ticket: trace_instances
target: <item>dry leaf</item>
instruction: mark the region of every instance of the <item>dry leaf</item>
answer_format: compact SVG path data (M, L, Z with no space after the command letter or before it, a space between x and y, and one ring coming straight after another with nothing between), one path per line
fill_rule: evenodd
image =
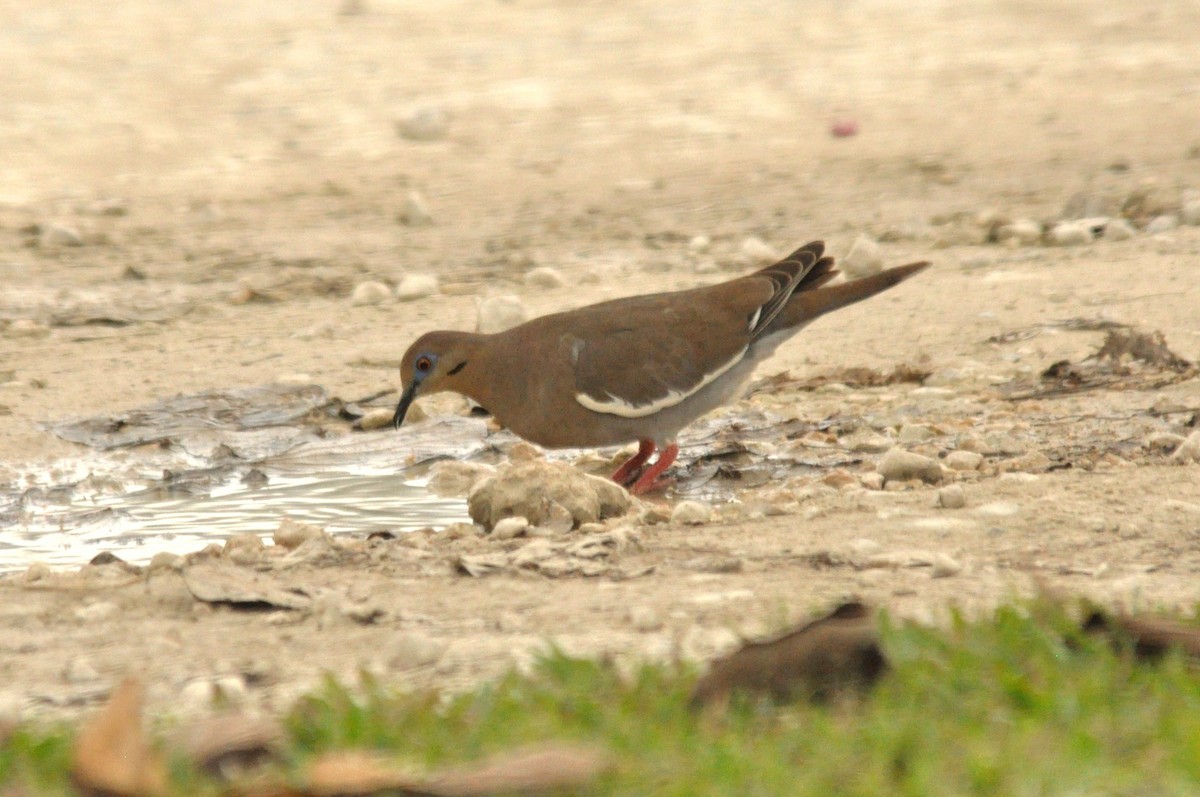
M277 721L240 714L222 714L195 722L182 729L177 738L177 745L188 759L199 769L212 776L228 780L241 776L246 772L278 759L284 736L283 729Z
M859 603L846 603L830 614L774 640L748 643L727 657L713 663L708 673L699 680L690 699L693 708L725 701L734 692L765 694L780 702L800 698L823 700L849 689L862 689L871 685L887 667L868 608Z
M163 756L150 747L142 729L142 686L136 679L128 678L113 691L107 704L85 723L76 739L71 762L72 779L84 794L123 797L149 797L166 792L167 770Z
M370 795L386 791L412 795L427 794L420 790L419 780L408 771L402 770L389 760L378 753L352 750L328 753L320 756L309 766L302 791L313 797L329 797Z
M425 792L440 797L483 797L487 795L509 794L532 795L582 786L595 778L610 766L611 762L608 756L598 748L578 745L536 745L514 751L498 754L482 762L444 771L440 774L432 774L425 779Z

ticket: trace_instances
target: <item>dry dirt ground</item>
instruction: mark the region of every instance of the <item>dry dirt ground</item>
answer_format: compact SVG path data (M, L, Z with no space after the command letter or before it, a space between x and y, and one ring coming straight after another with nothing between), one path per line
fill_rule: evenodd
M158 707L177 709L213 678L249 706L277 709L327 671L349 677L365 666L398 683L461 686L495 674L552 641L568 651L629 657L712 656L740 634L761 633L838 598L856 594L902 615L937 619L948 606L983 608L1046 583L1122 605L1192 607L1200 597L1200 465L1172 461L1169 434L1190 435L1200 403L1200 381L1152 378L1026 401L1005 399L1002 386L1096 351L1104 333L1036 326L1063 318L1121 322L1161 333L1182 358L1200 360L1200 227L1183 226L1071 247L986 242L989 214L1042 221L1126 211L1140 228L1200 185L1200 6L1190 0L1061 4L1044 0L691 4L680 2L354 2L0 3L0 294L1 454L7 479L80 453L37 422L130 408L167 395L302 375L347 399L395 386L395 363L413 336L432 327L472 327L478 298L517 293L535 314L620 295L713 282L744 268L742 242L755 236L780 251L820 236L840 255L860 233L880 239L888 263L930 258L933 269L886 295L822 320L782 348L763 374L788 371L801 380L848 366L888 369L905 362L933 372L926 384L777 391L733 410L771 409L814 422L837 415L874 418L880 435L923 424L932 437L904 444L940 458L973 437L985 452L982 469L962 477L966 507L937 509L938 486L864 489L878 454L862 454L846 487L821 488L822 473L747 491L704 526L631 525L640 545L615 554L626 578L510 572L477 579L454 572L432 539L418 568L401 543L285 573L327 596L326 610L248 613L196 603L173 571L146 578L0 580L0 676L6 705L38 714L87 706L128 671L142 674ZM354 285L435 273L441 292L412 302L353 306ZM537 264L559 269L564 287L528 288L523 275ZM765 493L778 505L781 489L794 497L781 515L739 511ZM403 223L406 195L421 192L433 223ZM399 121L431 121L424 141L400 135ZM856 122L857 136L831 136L836 120ZM347 618L344 604L377 609Z

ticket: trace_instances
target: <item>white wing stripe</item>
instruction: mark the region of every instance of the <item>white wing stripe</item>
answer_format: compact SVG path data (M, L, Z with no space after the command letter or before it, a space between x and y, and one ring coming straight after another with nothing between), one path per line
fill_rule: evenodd
M649 416L676 405L695 394L720 377L740 362L748 350L748 345L727 362L712 372L705 375L696 385L686 392L671 390L666 395L647 404L634 405L609 393L606 400L598 400L582 392L575 393L575 400L587 409L596 412L630 418L637 418Z

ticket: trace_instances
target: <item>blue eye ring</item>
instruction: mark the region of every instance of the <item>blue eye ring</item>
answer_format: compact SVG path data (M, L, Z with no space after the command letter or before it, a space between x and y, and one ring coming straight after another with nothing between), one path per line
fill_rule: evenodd
M429 375L432 371L437 361L437 356L429 353L423 353L416 358L413 366L415 379L421 379Z

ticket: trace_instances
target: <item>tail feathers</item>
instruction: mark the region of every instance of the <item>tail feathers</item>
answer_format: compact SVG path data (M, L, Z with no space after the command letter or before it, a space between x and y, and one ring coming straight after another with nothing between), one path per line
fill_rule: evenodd
M832 270L832 258L823 258L808 274L798 290L774 320L768 333L804 325L827 313L871 297L898 284L926 268L930 263L923 261L892 268L864 278L827 287L820 287L839 272ZM815 281L811 275L817 271L824 260L829 260L829 264Z

